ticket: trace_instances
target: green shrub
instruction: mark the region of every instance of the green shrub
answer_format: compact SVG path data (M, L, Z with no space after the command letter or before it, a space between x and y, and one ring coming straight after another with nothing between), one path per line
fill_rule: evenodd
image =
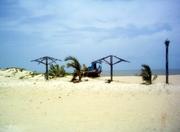
M76 58L72 56L69 56L65 58L65 61L69 61L67 64L68 69L69 67L74 68L73 78L71 80L72 82L76 82L80 82L82 77L81 66L81 65L77 58ZM76 79L76 77L79 77L78 81Z
M152 74L151 69L148 65L144 64L142 66L143 68L141 70L141 74L140 74L142 77L143 81L145 81L145 84L151 84L152 82Z
M51 76L53 78L60 77L64 77L66 73L65 72L64 66L60 66L56 64L57 65L53 65L53 63L50 67L49 72L49 76Z
M19 77L19 79L24 79L25 77L26 76L23 76Z
M36 76L40 74L42 74L35 71L32 72L31 72L28 74L32 77Z

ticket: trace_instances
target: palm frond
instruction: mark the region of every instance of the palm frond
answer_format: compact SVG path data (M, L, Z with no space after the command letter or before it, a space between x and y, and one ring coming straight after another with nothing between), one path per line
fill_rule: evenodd
M79 76L79 81L81 81L81 75L82 77L81 72L81 66L79 62L75 57L69 56L65 58L65 61L69 61L67 64L68 69L70 67L71 67L75 69L73 75L73 77L71 81L75 82L73 81L75 81L77 76Z
M71 62L67 63L67 67L71 67L77 69L75 70L80 71L81 70L81 66L79 62L75 57L69 56L65 58L65 61L69 61Z

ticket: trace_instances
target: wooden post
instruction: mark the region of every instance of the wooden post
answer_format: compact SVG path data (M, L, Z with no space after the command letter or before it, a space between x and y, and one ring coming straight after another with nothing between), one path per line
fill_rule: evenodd
M48 58L46 58L46 65L45 63L46 67L46 72L45 75L46 73L45 77L47 81L48 79Z
M169 78L168 77L169 73L169 69L168 58L168 49L170 41L168 40L165 41L166 51L166 84L170 83L169 82Z
M110 69L111 81L113 81L113 56L111 54L110 59Z

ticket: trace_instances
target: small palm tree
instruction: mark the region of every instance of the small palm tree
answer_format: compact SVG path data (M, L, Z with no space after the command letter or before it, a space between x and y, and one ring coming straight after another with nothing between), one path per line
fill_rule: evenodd
M76 58L72 56L69 56L65 58L65 61L71 61L68 63L67 64L68 69L70 67L74 68L74 70L73 77L71 81L74 82L75 81L77 76L79 77L79 81L81 81L82 74L81 73L81 66L79 62Z
M85 77L87 76L88 67L84 64L83 63L82 72L82 76Z
M143 68L141 70L141 74L139 74L143 77L142 78L144 82L145 80L146 84L152 84L152 74L151 69L148 65L144 64L142 66Z
M55 65L51 65L49 71L49 75L53 77L52 78L58 77L62 77L65 76L65 71L64 66Z

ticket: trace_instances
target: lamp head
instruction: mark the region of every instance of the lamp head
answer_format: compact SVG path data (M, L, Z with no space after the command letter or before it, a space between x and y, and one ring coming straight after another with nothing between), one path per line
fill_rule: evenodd
M165 44L168 48L170 41L168 39L165 41Z

